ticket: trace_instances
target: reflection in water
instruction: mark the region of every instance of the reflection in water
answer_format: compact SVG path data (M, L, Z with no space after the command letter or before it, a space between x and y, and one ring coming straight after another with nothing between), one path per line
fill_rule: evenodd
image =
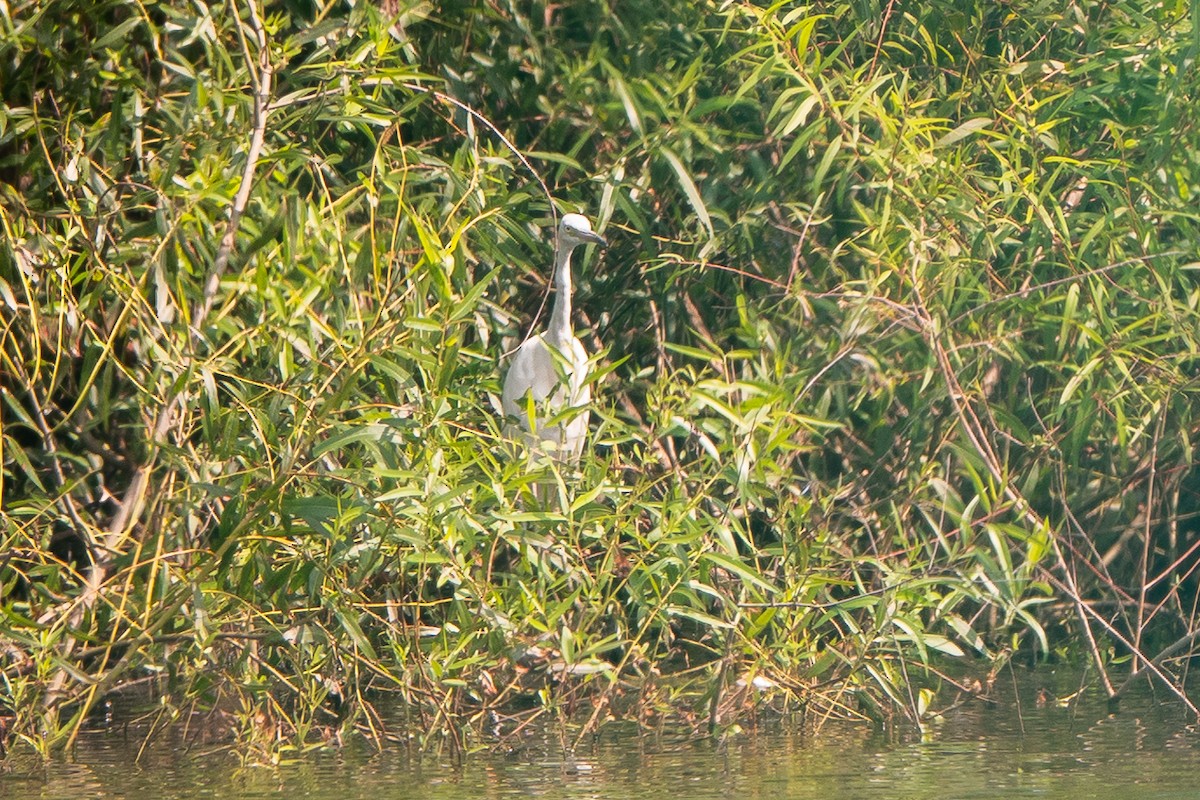
M785 730L744 737L723 747L707 739L638 736L631 729L609 728L573 760L564 759L554 746L557 736L531 741L519 754L470 756L459 766L430 757L419 761L402 752L379 753L364 746L312 753L282 766L238 768L237 758L225 751L189 751L175 733L150 743L138 759L141 738L112 731L86 734L71 757L45 765L30 758L11 757L0 773L0 798L55 800L197 798L312 798L316 800L445 800L474 797L603 798L607 800L755 800L896 798L1141 798L1200 796L1200 746L1195 727L1177 706L1149 691L1126 700L1121 713L1111 715L1097 697L1086 695L1071 708L1033 702L1040 687L1057 693L1059 677L1048 672L1037 674L995 707L960 707L925 733L884 734L863 725L831 724L816 738ZM1064 676L1064 696L1074 690Z

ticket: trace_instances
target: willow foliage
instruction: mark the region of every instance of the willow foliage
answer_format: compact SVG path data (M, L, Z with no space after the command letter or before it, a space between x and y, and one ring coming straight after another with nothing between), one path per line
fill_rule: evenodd
M482 721L500 719L499 735L552 708L587 732L614 713L648 721L666 713L712 729L736 721L761 684L780 707L919 719L935 707L940 664L958 659L991 676L1014 654L1091 659L1109 696L1120 697L1114 658L1181 691L1196 620L1197 212L1200 175L1195 66L1200 36L1184 3L743 3L243 2L12 0L0 6L0 420L0 636L7 729L41 746L69 739L104 695L147 682L167 701L158 722L209 709L263 748L351 725L380 740L400 726L470 747ZM592 440L577 471L511 459L495 412L500 361L538 318L550 266L551 200L589 214L613 245L580 279L575 326L597 360ZM552 503L533 502L535 481L557 485Z

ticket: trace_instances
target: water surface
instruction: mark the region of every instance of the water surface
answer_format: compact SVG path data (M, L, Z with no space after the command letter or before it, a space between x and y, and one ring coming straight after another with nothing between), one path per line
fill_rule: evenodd
M1117 713L1111 713L1096 692L1086 693L1072 704L1038 703L1039 690L1065 694L1077 679L1044 670L997 694L995 706L971 703L947 713L942 721L921 731L909 729L886 731L865 724L833 723L814 736L782 726L722 742L683 735L640 735L629 727L611 726L571 759L565 759L550 730L506 754L476 754L459 761L429 756L417 759L401 749L380 753L364 745L310 753L278 766L245 767L225 748L182 747L176 737L164 737L139 753L142 739L115 729L88 731L71 754L44 765L28 757L10 758L0 775L0 798L30 800L253 798L311 798L315 800L434 800L511 797L678 800L719 798L852 800L856 798L1200 798L1200 739L1196 725L1169 695L1147 689L1127 699Z

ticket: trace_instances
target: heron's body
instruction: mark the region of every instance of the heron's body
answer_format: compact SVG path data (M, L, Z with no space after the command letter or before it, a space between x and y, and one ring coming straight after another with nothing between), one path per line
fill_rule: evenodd
M587 380L588 356L581 342L571 334L565 341L542 334L528 339L515 354L505 382L505 392L502 398L504 414L519 420L525 441L564 461L576 461L581 455L591 413L585 407L592 395ZM532 395L534 412L531 420L525 395ZM544 366L558 364L562 366L551 371ZM568 409L578 410L557 420ZM518 396L517 388L524 388Z
M571 324L571 304L572 286L570 260L573 249L584 242L604 245L604 240L592 231L587 219L577 214L566 214L559 225L555 269L557 295L546 332L529 337L517 351L504 381L501 398L504 415L516 420L521 429L521 436L528 445L564 462L578 461L584 445L590 414L586 407L592 396L588 382L588 355L583 345L574 335Z

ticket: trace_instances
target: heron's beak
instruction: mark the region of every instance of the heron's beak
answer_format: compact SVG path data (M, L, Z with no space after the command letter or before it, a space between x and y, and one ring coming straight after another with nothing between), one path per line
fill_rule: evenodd
M601 236L593 232L587 232L582 234L582 238L587 242L598 245L599 247L606 248L607 244L606 240Z

